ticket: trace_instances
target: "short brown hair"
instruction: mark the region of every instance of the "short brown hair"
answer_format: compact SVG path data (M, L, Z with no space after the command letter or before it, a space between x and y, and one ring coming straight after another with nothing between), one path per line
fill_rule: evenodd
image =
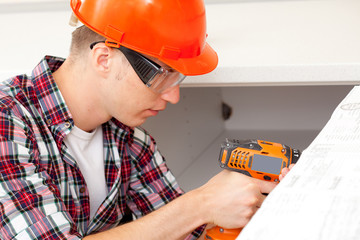
M95 32L90 29L84 25L79 27L72 32L72 39L70 47L70 55L71 55L76 58L77 57L82 55L82 53L86 52L86 50L90 49L90 44L94 42L100 41L104 41L107 39L106 38Z

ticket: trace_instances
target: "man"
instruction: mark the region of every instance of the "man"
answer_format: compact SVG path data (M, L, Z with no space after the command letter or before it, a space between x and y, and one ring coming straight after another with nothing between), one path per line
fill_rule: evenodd
M212 71L217 65L217 55L206 42L205 12L202 0L110 0L106 1L94 0L77 1L73 0L71 4L74 13L85 25L74 30L70 53L67 59L46 56L33 71L31 76L21 75L3 82L0 87L0 207L0 239L196 239L200 237L206 224L215 224L228 228L243 227L264 201L263 193L268 193L274 188L275 184L250 178L241 174L227 171L221 172L200 188L184 194L179 187L160 154L154 141L139 125L166 108L167 103L176 104L179 100L179 83L184 79L184 75L199 75ZM137 220L125 224L121 222L128 208Z

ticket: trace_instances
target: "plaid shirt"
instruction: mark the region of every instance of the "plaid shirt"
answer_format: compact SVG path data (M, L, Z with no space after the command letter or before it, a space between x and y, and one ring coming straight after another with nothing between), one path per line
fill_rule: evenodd
M65 137L71 130L74 124L71 114L52 76L52 72L60 67L64 59L46 56L33 71L31 76L21 75L10 79L0 84L0 239L79 239L89 234L109 229L119 225L127 206L137 218L157 209L183 193L164 161L156 146L153 138L140 128L130 128L113 119L103 125L105 173L108 194L92 220L90 216L89 197L85 181L74 158L70 155L63 141ZM200 227L186 239L197 239L204 228Z

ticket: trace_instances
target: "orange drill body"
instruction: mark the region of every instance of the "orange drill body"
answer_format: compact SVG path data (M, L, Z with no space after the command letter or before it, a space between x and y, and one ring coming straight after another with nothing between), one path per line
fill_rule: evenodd
M297 162L301 154L299 150L290 148L290 147L282 144L260 140L246 140L242 141L234 140L226 140L226 142L222 144L219 158L220 166L223 168L242 173L255 178L268 181L277 182L282 168L289 167L289 165ZM243 229L225 229L218 226L207 230L206 233L205 239L210 240L235 240L241 231Z

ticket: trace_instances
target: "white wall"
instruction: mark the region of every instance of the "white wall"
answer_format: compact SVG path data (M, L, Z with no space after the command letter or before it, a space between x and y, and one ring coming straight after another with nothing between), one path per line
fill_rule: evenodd
M325 0L321 1L311 0L266 0L262 1L254 0L212 0L206 5L208 41L215 48L219 55L219 66L214 72L200 77L189 77L183 84L189 86L221 86L310 85L326 84L339 85L338 81L351 85L359 83L360 67L360 30L358 26L360 22L360 0ZM0 73L8 73L28 71L36 64L43 55L49 54L67 57L70 40L70 34L73 28L68 25L71 11L67 0L2 0L0 4L0 26L2 37L0 44Z
M0 13L0 27L1 31L0 52L0 74L9 76L15 73L22 73L31 71L36 64L40 61L43 56L48 55L53 55L63 57L68 56L71 36L71 32L75 29L68 24L70 17L70 6L68 11L33 12Z

